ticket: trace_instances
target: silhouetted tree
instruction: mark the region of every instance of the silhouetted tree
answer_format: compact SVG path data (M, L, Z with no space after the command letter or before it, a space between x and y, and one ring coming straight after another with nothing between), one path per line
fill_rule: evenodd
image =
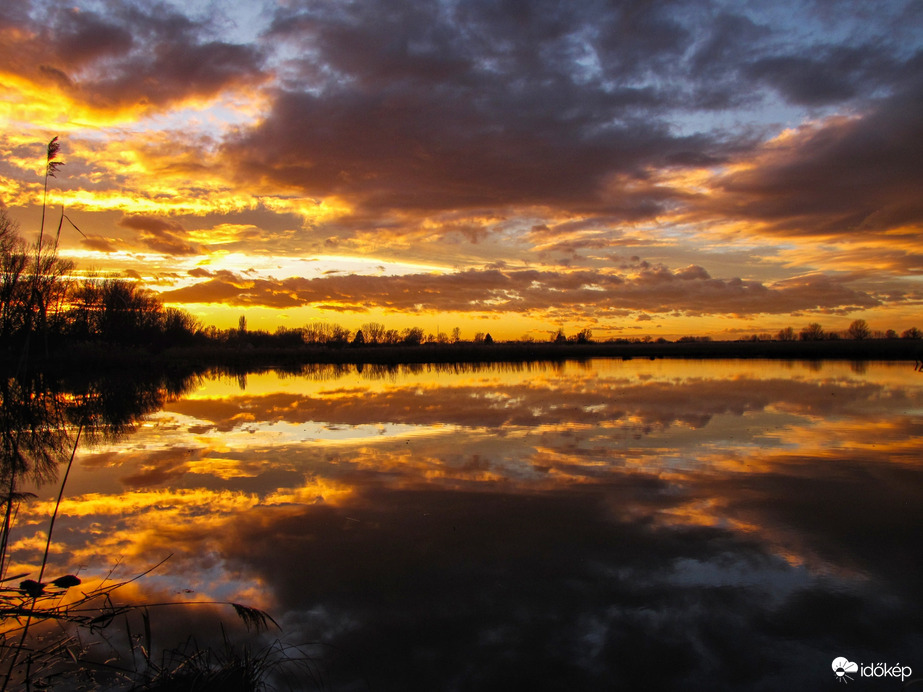
M81 338L100 339L113 343L125 343L138 344L160 341L168 330L176 335L178 329L192 331L196 330L195 318L176 309L165 311L161 302L153 293L141 287L139 283L112 277L102 279L91 277L84 280L74 291L71 297L71 307L66 317L69 332Z
M361 330L364 335L365 343L370 344L380 344L385 343L386 326L376 322L371 322L361 325Z
M794 341L796 337L795 338L795 333L793 328L789 326L784 328L777 333L776 339L780 341Z
M163 309L162 305L152 293L141 287L139 283L121 279L109 278L102 281L100 296L100 310L98 314L98 334L104 339L111 342L125 341L137 343L159 332L161 314Z
M327 344L336 347L341 347L346 345L349 343L351 331L337 324L333 324L331 329Z
M27 347L31 333L41 333L47 351L47 341L50 323L61 330L61 315L67 304L70 281L69 276L73 266L72 262L59 258L57 254L57 240L46 239L37 241L34 251L28 248L19 234L19 227L4 211L0 209L0 335L7 341L14 337L21 337Z
M919 339L923 338L923 332L919 329L915 327L911 327L900 334L902 339Z
M401 335L401 342L406 345L419 345L423 342L424 334L423 329L416 327L404 329Z
M592 338L592 333L590 329L586 328L576 334L575 338L575 342L581 344L586 344L591 342Z
M847 330L847 337L856 340L861 340L868 339L871 335L871 331L867 322L863 319L859 319L852 322Z
M350 342L350 331L338 324L318 323L313 323L304 328L304 338L307 343L327 345L330 346L343 346Z
M28 299L28 287L25 280L28 261L25 244L19 234L19 227L7 214L4 210L0 209L0 338L7 339L21 331L25 320L25 310Z
M173 307L168 307L162 314L161 332L166 344L177 344L190 341L192 337L199 333L202 327L200 320L186 311Z
M822 326L818 323L814 322L802 329L799 336L801 341L811 341L822 340L826 337Z

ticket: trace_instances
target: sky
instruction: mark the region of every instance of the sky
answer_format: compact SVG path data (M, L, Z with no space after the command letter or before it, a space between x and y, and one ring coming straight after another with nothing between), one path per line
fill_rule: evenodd
M60 251L83 273L117 274L140 281L163 299L223 329L244 314L251 329L296 328L315 322L407 328L514 339L590 329L595 339L698 335L734 339L819 322L830 332L862 318L875 330L918 328L923 291L923 4L917 0L644 1L402 0L187 0L183 2L18 0L0 5L0 204L32 239L40 226L46 144L58 135L63 163L47 192L53 228L66 208Z

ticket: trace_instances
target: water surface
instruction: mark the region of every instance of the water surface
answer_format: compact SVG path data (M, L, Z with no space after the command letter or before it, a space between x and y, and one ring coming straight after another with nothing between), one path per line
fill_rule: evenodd
M418 690L561 689L821 689L835 686L832 659L907 664L923 675L919 531L922 524L923 377L908 364L797 363L766 361L597 360L585 363L395 368L318 367L301 374L266 373L199 378L120 439L80 448L56 531L55 560L88 575L134 575L172 554L166 565L126 588L126 597L177 600L231 600L266 608L283 628L272 635L293 643L309 643L327 689ZM165 610L153 615L159 641L217 632L213 612ZM19 554L37 549L54 488L24 511ZM892 680L859 680L856 689L900 689Z

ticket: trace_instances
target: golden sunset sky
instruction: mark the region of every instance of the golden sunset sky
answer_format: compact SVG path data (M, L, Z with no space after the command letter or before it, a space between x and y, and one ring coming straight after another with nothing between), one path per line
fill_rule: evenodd
M817 321L831 331L862 317L876 330L921 327L923 188L923 4L918 1L782 0L773 3L730 0L527 2L511 0L219 1L14 0L0 4L0 203L31 240L39 231L46 144L59 135L63 165L49 187L52 227L66 207L61 248L80 271L130 276L211 324L229 328L244 314L251 328L297 327L320 320L354 328L373 320L387 325L515 338L591 328L595 338L704 334L727 339Z

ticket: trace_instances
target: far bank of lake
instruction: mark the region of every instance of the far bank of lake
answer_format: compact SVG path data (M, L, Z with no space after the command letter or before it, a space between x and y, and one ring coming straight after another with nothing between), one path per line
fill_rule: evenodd
M155 350L101 343L78 344L45 357L32 356L28 367L63 372L76 368L97 370L118 367L206 368L211 367L292 367L302 364L369 364L530 362L576 360L599 358L633 359L637 358L818 360L881 361L923 361L923 341L915 339L892 339L793 341L699 341L554 343L550 342L434 343L415 345L337 346L308 344L289 346L264 345L257 339L250 343L245 337L235 344L210 344L169 347ZM11 353L1 360L7 370L16 367L20 359Z

